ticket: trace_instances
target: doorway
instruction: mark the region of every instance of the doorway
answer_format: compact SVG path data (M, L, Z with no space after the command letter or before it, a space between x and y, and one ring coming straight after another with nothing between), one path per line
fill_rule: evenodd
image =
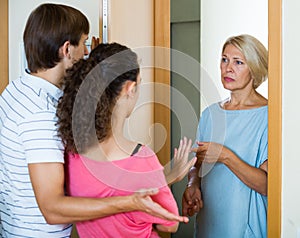
M268 1L268 39L269 61L269 82L268 86L269 112L269 148L268 197L268 236L274 238L279 238L281 234L281 198L282 162L282 91L282 84L281 80L282 74L282 66L281 62L282 58L282 0L275 0L273 1ZM157 20L156 25L164 25L164 33L158 32L155 37L156 45L162 45L168 48L171 38L169 42L168 29L165 25L171 8L168 9L168 4L176 2L175 0L170 0L168 1L164 1L164 8L156 8L155 15ZM155 115L155 122L161 122L167 130L171 124L169 118L171 113L166 110L161 113L163 111L158 111L156 106L154 107ZM163 155L162 158L166 158L172 147L167 144L159 153ZM163 77L159 77L155 76L155 82L168 84L168 74ZM160 1L156 1L156 5L160 5ZM172 131L168 130L166 132L170 135ZM177 139L172 137L172 142ZM180 198L178 201L181 204ZM159 135L155 135L157 138ZM179 184L175 186L180 186ZM174 187L176 192L176 187Z
M170 0L170 10L171 18L170 22L171 40L171 77L170 81L171 91L171 148L177 147L181 138L185 136L194 140L196 134L200 111L200 0L188 0L184 1L178 0ZM178 231L170 236L173 238L179 238L184 237L189 238L193 238L194 224L195 216L190 219L189 224L180 224ZM187 178L186 178L172 186L172 191L177 202L180 212L182 208L181 204L182 196L187 183Z

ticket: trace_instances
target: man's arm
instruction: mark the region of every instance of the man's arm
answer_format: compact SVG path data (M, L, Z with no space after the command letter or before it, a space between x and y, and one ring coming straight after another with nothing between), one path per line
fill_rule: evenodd
M61 224L70 223L98 218L104 217L118 213L139 210L164 219L182 222L188 222L188 218L173 214L169 212L153 201L150 196L155 194L159 191L157 189L141 191L129 196L102 198L86 198L66 196L64 188L64 164L60 163L37 163L28 165L31 180L36 198L40 209L48 224Z
M200 164L198 160L195 165L190 170L188 174L188 183L183 195L182 200L182 213L183 215L192 216L196 213L203 207L203 203L200 188L201 180L199 176L199 171L201 166L201 162Z

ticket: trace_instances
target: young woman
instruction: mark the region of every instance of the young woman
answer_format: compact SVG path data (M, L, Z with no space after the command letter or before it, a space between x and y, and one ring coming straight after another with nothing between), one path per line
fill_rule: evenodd
M223 87L231 92L230 97L221 102L216 103L205 109L201 116L197 133L198 147L193 149L198 158L196 166L189 171L189 182L183 197L183 214L193 215L197 211L196 229L195 237L207 238L224 237L224 238L267 237L267 186L268 156L268 101L255 90L266 80L268 69L268 53L264 46L255 38L249 35L241 35L228 38L223 47L220 68ZM201 181L199 177L200 170Z
M154 152L147 146L128 139L123 134L125 121L130 115L133 110L139 96L141 79L137 55L125 46L115 43L101 44L92 51L88 59L79 61L68 71L65 80L63 97L59 101L57 113L58 119L59 133L65 146L67 154L67 189L71 196L102 198L129 195L143 188L159 188L159 192L151 198L172 213L178 214L177 205L164 177L163 170ZM158 237L153 230L153 223L158 230L169 232L176 232L179 222L167 221L138 211L136 212L126 212L98 219L77 223L77 229L81 238L88 237ZM180 157L187 157L191 146L191 141L184 139L175 154Z

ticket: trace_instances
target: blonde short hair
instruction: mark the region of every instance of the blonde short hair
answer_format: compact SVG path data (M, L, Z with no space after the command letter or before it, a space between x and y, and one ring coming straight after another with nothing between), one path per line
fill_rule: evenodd
M252 76L254 80L253 82L253 86L255 89L261 85L268 77L268 52L264 45L261 42L251 35L243 34L244 35L235 36L228 38L224 44L222 49L222 53L223 53L227 45L232 45L239 49L244 56L247 64L249 67Z

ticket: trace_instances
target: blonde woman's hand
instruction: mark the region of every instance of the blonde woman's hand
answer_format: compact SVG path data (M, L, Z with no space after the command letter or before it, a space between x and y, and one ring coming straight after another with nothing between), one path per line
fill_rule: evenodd
M201 193L199 186L200 185L194 184L188 184L183 194L182 199L182 215L185 216L192 216L196 213L203 207L203 203Z
M221 144L220 144L213 142L197 142L198 146L198 147L190 149L192 150L190 151L195 152L199 163L201 162L210 163L212 164L217 162L224 163L226 159L230 158L231 151L227 148Z

